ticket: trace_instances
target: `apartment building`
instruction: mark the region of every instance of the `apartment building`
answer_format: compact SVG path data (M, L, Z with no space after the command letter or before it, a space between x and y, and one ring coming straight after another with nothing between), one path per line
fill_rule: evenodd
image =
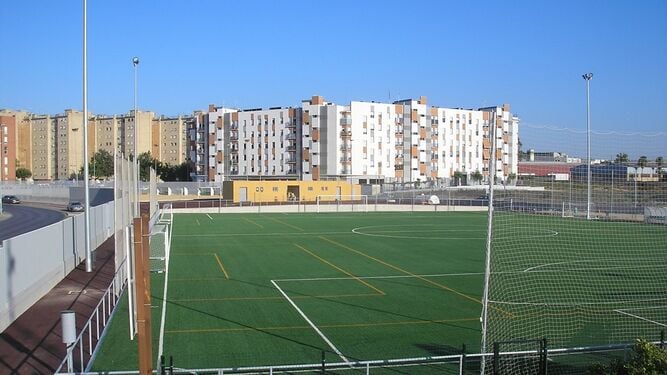
M357 179L368 182L387 181L403 182L432 181L451 179L458 171L469 179L476 171L488 178L490 152L489 125L494 121L499 128L497 135L498 177L503 179L516 172L516 164L518 160L518 119L509 112L509 106L484 108L476 110L455 108L429 107L425 97L387 103L352 101L349 106L342 106L327 102L321 97L315 95L311 100L303 101L303 163L304 179L318 179L322 176L333 176Z
M152 120L151 131L151 155L155 158L163 163L174 165L178 165L187 160L187 125L191 119L186 117L167 117L161 116Z
M349 107L339 105L325 101L322 96L314 96L309 100L302 101L301 130L300 166L302 173L302 179L307 181L318 180L323 176L334 176L347 175L351 173L351 164L349 160L343 160L351 158L351 142L349 114Z
M226 153L229 167L227 171L230 177L239 176L264 176L272 178L302 178L302 121L303 117L301 109L291 108L273 107L268 109L248 109L226 114L224 128L229 130L225 132L225 142L229 144L229 148Z
M231 125L232 120L229 116L237 110L209 105L207 112L195 112L192 117L187 118L184 125L187 130L186 153L192 167L191 178L196 181L210 181L221 182L229 172L229 164L223 163L225 159L225 151L230 142L225 141L225 137L229 138L232 132ZM225 123L229 124L227 129L223 130ZM238 141L234 147L238 148Z
M9 113L4 111L0 113L0 182L5 181L12 181L16 179L17 139L18 135L17 116L13 113Z
M135 140L135 116L133 110L128 113L117 116L118 125L117 132L117 141L120 146L120 151L125 155L135 155L135 143L136 145L136 154L139 155L145 152L150 152L152 148L151 131L152 122L156 113L149 111L137 111L136 122L136 143Z
M119 137L119 121L115 115L98 115L89 119L88 140L89 142L88 147L90 156L103 149L113 155L117 152L122 152L122 145L117 141Z

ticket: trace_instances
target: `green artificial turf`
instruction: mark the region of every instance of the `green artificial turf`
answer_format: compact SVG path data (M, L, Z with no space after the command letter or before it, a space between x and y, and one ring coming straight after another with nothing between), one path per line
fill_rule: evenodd
M468 352L480 351L482 305L487 213L416 213L241 214L179 214L174 216L164 338L164 356L173 356L175 366L182 368L212 368L321 362L323 353L327 362L458 354L465 343ZM554 282L554 272L521 272L533 266L541 267L575 255L564 250L579 244L582 232L568 233L568 228L580 225L580 221L526 215L504 229L508 233L493 239L500 248L509 249L523 236L523 247L538 247L530 257L520 253L497 259L513 278L543 288L532 295L538 304L546 296L563 297L567 283ZM136 346L127 337L127 306L123 305L114 320L94 365L96 372L136 368ZM160 330L163 275L155 274L152 281L153 325L153 352L157 353ZM613 235L595 229L585 234L589 241L608 239ZM535 316L517 309L517 314L525 313L530 324L542 324ZM632 223L627 231L613 232L619 238L632 235ZM492 315L506 307L493 304ZM504 278L498 284L519 285ZM585 339L591 339L596 334L586 332Z

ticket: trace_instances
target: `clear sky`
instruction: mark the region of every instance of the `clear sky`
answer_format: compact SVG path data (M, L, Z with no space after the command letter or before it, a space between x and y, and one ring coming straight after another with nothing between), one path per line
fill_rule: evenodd
M127 112L133 106L132 56L139 56L139 108L167 115L188 114L211 103L239 108L299 105L300 100L317 94L342 105L352 100L386 101L425 95L433 106L474 108L509 103L526 128L548 126L581 130L586 128L585 71L595 73L590 87L593 130L659 132L667 130L667 0L620 1L402 1L358 0L354 1L88 0L89 111L108 114ZM82 109L82 1L8 0L2 3L0 37L0 108L23 109L39 113L57 113L66 108Z

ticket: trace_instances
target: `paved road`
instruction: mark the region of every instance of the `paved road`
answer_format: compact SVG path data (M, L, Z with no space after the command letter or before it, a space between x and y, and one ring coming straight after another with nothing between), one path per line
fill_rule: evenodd
M22 203L17 205L3 204L3 213L0 219L0 241L52 224L61 220L66 217L66 213L63 211L63 207L49 205L47 209L44 204L39 204L40 207L37 207L38 204Z

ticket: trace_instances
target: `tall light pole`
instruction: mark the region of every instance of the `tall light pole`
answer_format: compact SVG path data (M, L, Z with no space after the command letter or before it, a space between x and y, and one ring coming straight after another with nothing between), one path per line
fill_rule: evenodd
M590 117L590 81L593 77L593 73L587 73L581 76L586 81L587 103L587 220L591 219L590 213L591 205L592 190L591 181L591 140Z
M138 133L139 135L138 126L137 97L137 77L139 61L139 57L133 57L132 61L134 69L134 152L135 172L136 184L135 189L136 193L135 202L135 217L139 217L139 213L140 187L139 178L140 174L139 172L138 149Z
M83 132L84 186L84 228L86 263L86 272L92 272L93 268L92 259L92 254L90 242L90 216L89 177L88 154L88 120L87 75L87 1L83 0Z

